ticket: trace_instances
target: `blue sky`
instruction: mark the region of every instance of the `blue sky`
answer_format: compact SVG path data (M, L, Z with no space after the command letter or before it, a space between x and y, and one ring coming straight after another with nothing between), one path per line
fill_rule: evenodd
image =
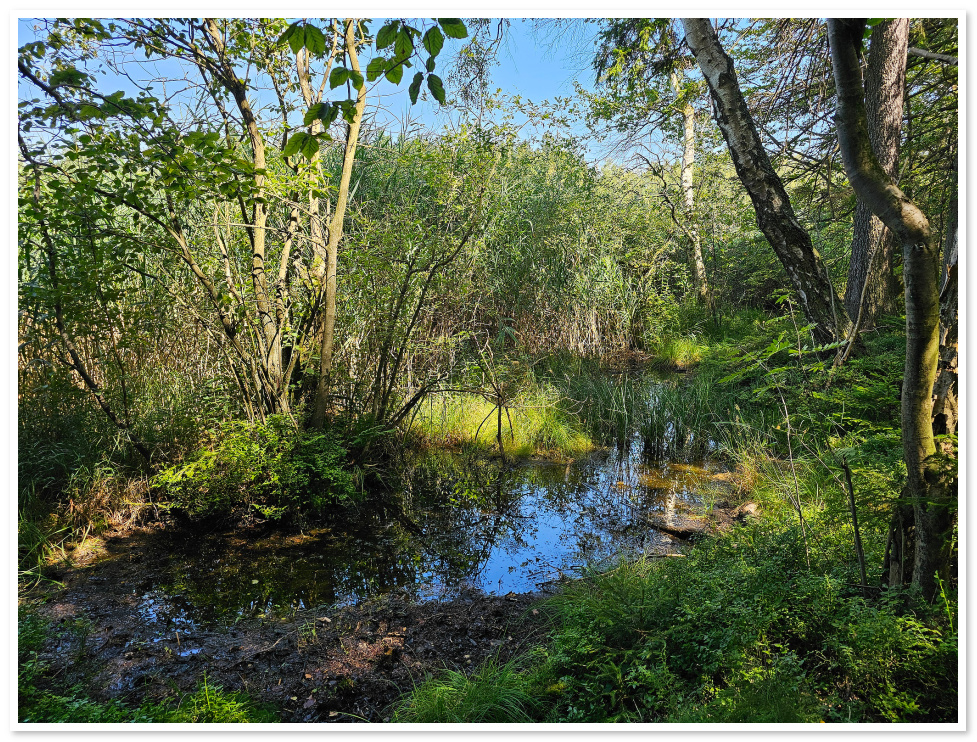
M540 34L534 33L532 22L522 19L512 19L506 29L498 55L498 65L492 69L492 88L501 88L506 94L523 96L536 102L573 94L575 80L591 89L593 82L593 75L589 68L590 61L585 52L590 46L578 33L565 34L554 41L552 32L545 29ZM402 111L409 107L406 89L411 77L409 72L404 78L397 95L386 82L380 90L389 100L389 108ZM427 123L434 123L437 105L420 103L413 109L413 113ZM18 46L33 39L35 35L31 28L31 19L20 18L18 24ZM450 39L439 60L439 68L443 66L451 52L461 43ZM117 88L132 92L131 86L119 78L116 82ZM592 35L596 29L596 25L588 24L585 31ZM379 20L372 25L379 27ZM107 78L105 85L112 85Z

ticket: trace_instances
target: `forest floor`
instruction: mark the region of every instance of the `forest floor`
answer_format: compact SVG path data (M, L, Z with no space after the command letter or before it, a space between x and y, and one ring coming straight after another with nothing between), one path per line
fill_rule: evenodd
M167 596L151 591L153 565L164 561L175 538L192 536L158 524L105 533L73 552L71 565L48 570L47 577L58 582L43 582L20 597L54 626L40 659L50 667L45 685L56 694L81 684L89 697L98 700L119 699L131 704L175 698L194 690L205 676L209 686L247 693L253 700L278 708L284 723L388 722L392 704L431 674L448 669L470 671L491 657L503 663L546 641L549 630L541 604L544 592L492 596L474 590L449 600L414 603L406 595L390 594L343 608L287 611L259 618L243 618L230 625L203 626L175 618L165 604ZM669 524L684 538L731 526L733 521L753 512L719 503L709 513Z

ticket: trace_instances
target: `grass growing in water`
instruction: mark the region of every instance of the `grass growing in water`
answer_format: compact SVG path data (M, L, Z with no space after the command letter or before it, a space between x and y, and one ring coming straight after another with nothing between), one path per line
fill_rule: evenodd
M559 394L553 386L546 384L524 390L505 407L501 415L503 448L507 455L526 456L536 453L554 453L572 458L593 449L593 443L574 417L562 408ZM492 402L475 394L444 394L433 397L422 405L413 422L413 429L430 442L440 444L465 444L484 449L498 449L499 415L497 406Z

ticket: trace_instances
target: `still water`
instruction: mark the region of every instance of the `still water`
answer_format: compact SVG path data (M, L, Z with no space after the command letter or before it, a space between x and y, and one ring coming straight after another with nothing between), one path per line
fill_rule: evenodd
M629 450L604 452L570 463L539 462L512 464L445 453L424 455L405 469L396 506L362 507L354 526L313 528L297 535L273 534L258 538L218 533L174 543L166 563L160 565L153 589L142 597L147 607L167 605L169 613L193 617L194 622L226 621L283 609L341 605L390 592L415 600L445 599L473 589L495 594L533 591L560 579L576 576L585 565L606 563L621 555L659 554L678 550L672 538L647 526L647 515L679 513L699 505L720 465L705 461L651 465L643 460L637 443Z

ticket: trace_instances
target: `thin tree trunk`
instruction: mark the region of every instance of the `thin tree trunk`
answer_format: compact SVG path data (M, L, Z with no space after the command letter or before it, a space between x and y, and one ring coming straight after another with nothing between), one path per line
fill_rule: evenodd
M795 216L787 193L762 145L757 129L738 84L732 59L724 51L708 19L682 18L686 39L709 85L715 106L717 123L727 143L738 175L753 202L759 227L778 256L793 284L806 318L815 325L814 334L818 341L824 343L844 339L849 333L851 323L843 304L831 285L827 271L807 232Z
M838 100L835 118L846 173L859 198L869 205L895 235L903 247L907 341L901 412L904 456L907 468L906 494L912 502L914 522L914 559L912 582L928 598L935 594L937 572L946 569L946 545L952 523L952 488L946 486L935 457L936 449L933 431L933 391L939 355L940 306L937 279L939 264L939 244L926 216L895 184L875 157L869 137L859 56L866 19L829 19L828 27Z
M347 205L350 181L366 99L365 83L357 92L354 117L348 128L342 171L335 210L329 225L324 300L324 317L320 351L320 369L312 420L312 427L320 428L324 425L328 408L328 384L331 371L336 311L336 300L338 247L343 231L343 222ZM356 19L347 19L345 29L345 50L352 70L361 73L356 47Z
M681 168L681 185L683 196L683 210L686 223L685 230L690 242L690 254L696 288L701 304L711 310L712 306L712 295L708 282L698 227L694 217L694 189L693 185L695 156L695 109L690 101L683 101L679 106L683 121L683 154ZM677 96L681 93L678 77L676 73L672 73L671 82Z
M251 274L261 331L258 335L260 342L261 366L266 378L267 393L265 403L269 413L287 412L289 408L287 389L283 379L281 329L278 323L269 288L266 270L266 237L268 213L263 199L266 162L264 141L247 95L246 83L240 79L226 56L226 50L221 33L214 19L206 18L204 22L210 45L219 58L219 81L232 95L240 113L252 150L255 192L252 215L248 233L252 249Z
M958 228L957 199L955 195L951 200L943 252L944 254L940 300L940 356L936 381L934 387L933 429L936 435L954 435L957 430L959 410L958 395L958 320L957 297ZM952 447L948 444L943 447L944 452L949 453Z
M891 178L896 176L902 125L909 27L909 18L882 21L873 29L865 83L865 90L869 139L883 169ZM877 316L895 311L898 283L893 271L894 238L892 233L863 201L859 200L856 206L851 258L845 296L845 305L850 317L857 316L863 300L861 329L873 329Z

